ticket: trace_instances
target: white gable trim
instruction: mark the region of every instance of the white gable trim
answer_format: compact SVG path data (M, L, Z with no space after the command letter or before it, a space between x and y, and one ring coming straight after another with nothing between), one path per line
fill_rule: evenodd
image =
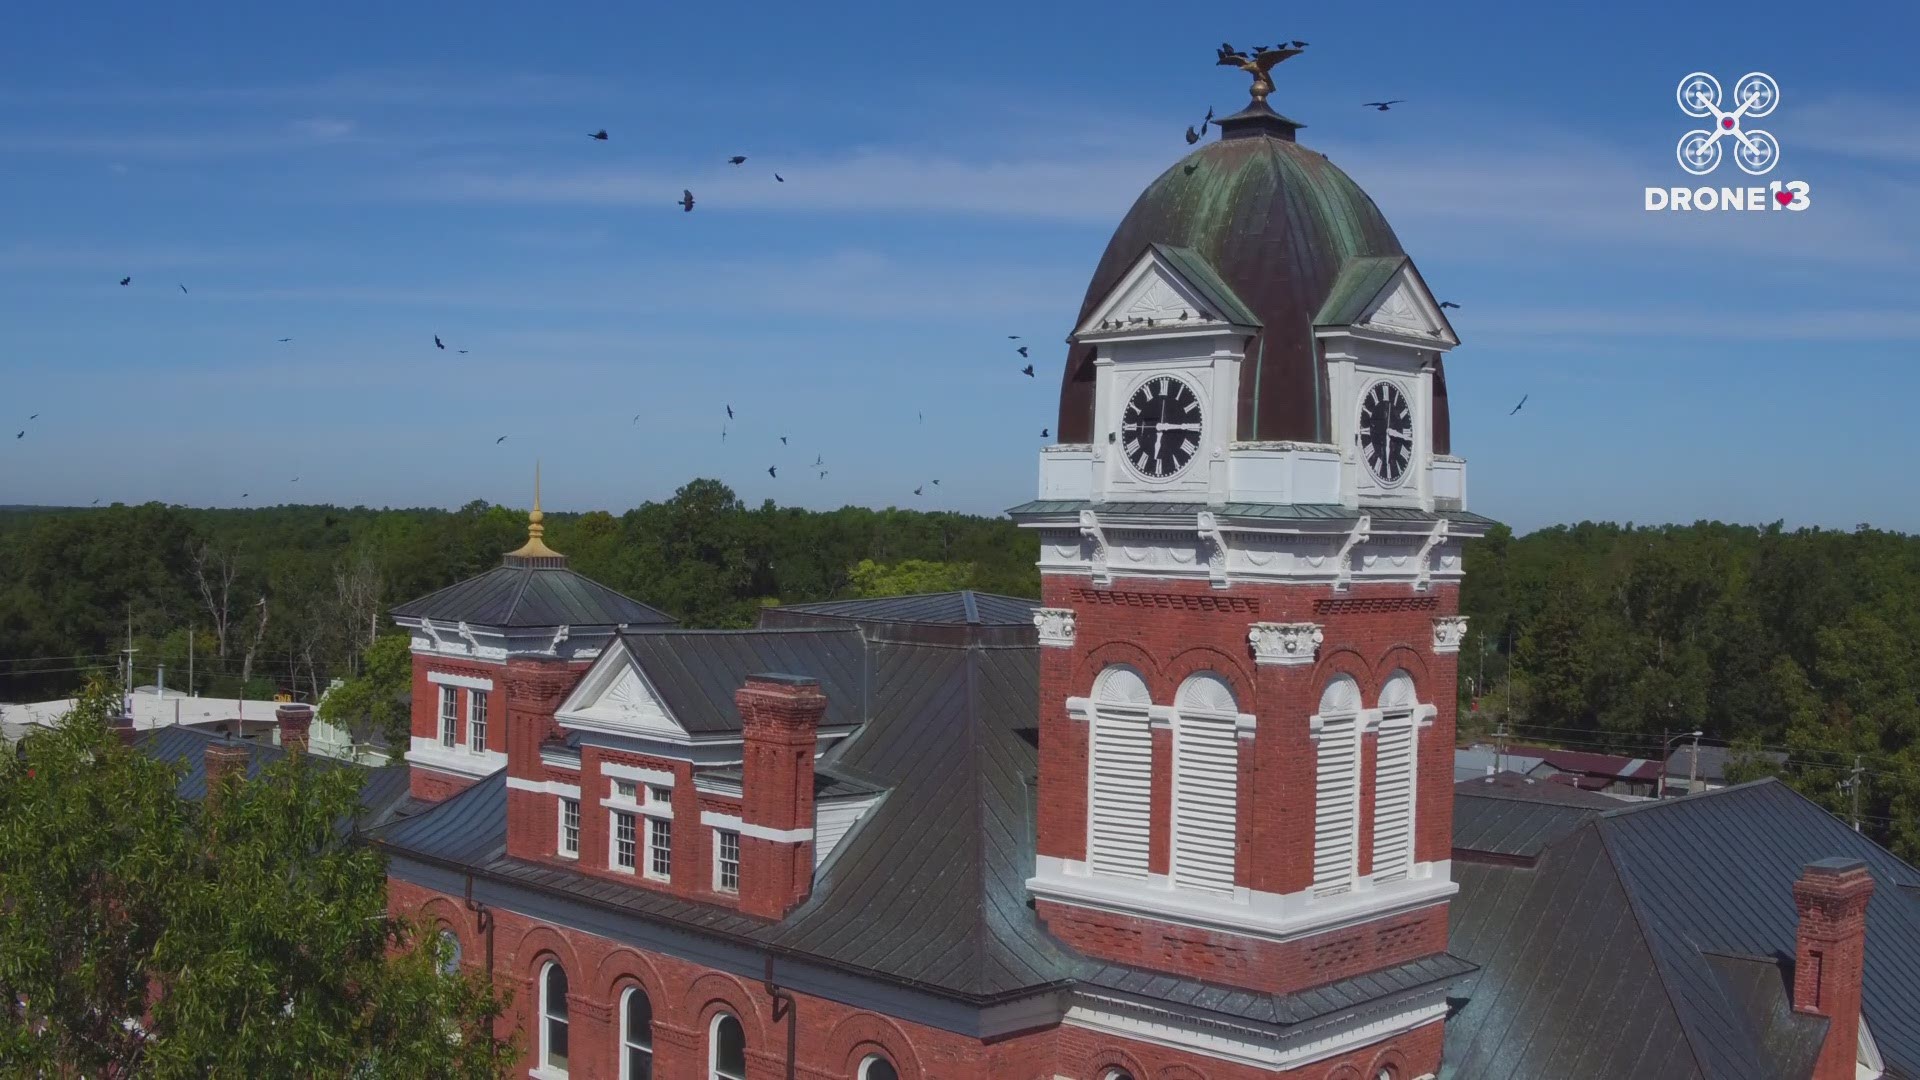
M581 790L578 785L549 781L538 781L509 776L505 782L510 790L517 790L543 794L550 794L577 800L581 799Z
M1408 259L1369 301L1358 321L1348 327L1317 327L1316 334L1321 337L1348 334L1396 342L1417 342L1423 345L1450 348L1458 345L1459 341L1444 313L1412 262Z
M1150 248L1074 332L1076 338L1148 331L1167 334L1195 331L1217 332L1231 325L1225 315L1201 298L1200 291L1158 254ZM1103 329L1102 322L1121 324ZM1155 326L1147 327L1146 319L1153 319Z
M731 831L740 835L784 843L793 843L812 840L814 836L814 828L783 830L743 822L740 816L702 810L700 821L703 826Z
M623 642L617 639L592 666L556 712L556 721L569 728L625 736L653 737L681 743L690 738L684 727L673 717L658 692Z

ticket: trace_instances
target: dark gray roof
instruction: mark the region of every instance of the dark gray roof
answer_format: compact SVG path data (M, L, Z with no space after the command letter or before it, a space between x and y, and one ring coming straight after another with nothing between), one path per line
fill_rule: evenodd
M661 611L627 597L563 566L502 565L475 577L394 607L390 614L396 618L427 618L433 621L503 629L545 628L565 626L670 626L675 620Z
M1698 764L1693 763L1694 747L1684 744L1675 748L1666 758L1665 767L1666 775L1670 778L1684 779L1691 775L1703 781L1719 783L1726 779L1726 766L1734 760L1749 757L1774 765L1783 765L1787 760L1787 754L1775 751L1745 750L1724 746L1702 745L1698 748Z
M429 852L447 860L470 864L485 864L504 857L506 834L506 774L503 768L442 802L428 812L389 826L379 834L383 841L399 848Z
M1477 855L1516 860L1534 860L1550 845L1563 838L1606 809L1620 808L1621 802L1564 785L1536 783L1533 789L1521 788L1497 781L1471 780L1455 784L1453 846L1457 858L1471 858ZM1534 789L1552 788L1572 796L1603 799L1605 807L1557 802L1541 797L1550 793ZM1509 773L1501 777L1525 781Z
M1460 979L1476 970L1475 965L1451 954L1440 953L1374 972L1292 994L1278 995L1223 986L1120 965L1087 962L1076 978L1084 985L1206 1010L1233 1018L1278 1025L1297 1024L1393 994Z
M201 799L206 794L205 750L212 744L226 742L225 735L192 727L178 725L157 728L141 733L134 744L144 753L158 760L178 763L184 767L176 790L182 798ZM391 765L374 768L312 754L309 759L322 767L353 769L362 773L361 794L362 814L357 824L368 829L387 824L419 808L410 798L409 769L403 765ZM270 743L244 739L234 743L248 751L247 778L256 778L264 768L286 756L283 749Z
M742 725L733 698L749 675L773 673L814 676L827 700L823 727L847 727L859 724L867 714L865 656L861 633L852 629L805 629L797 630L668 630L623 634L621 639L673 717L692 735L737 733Z
M885 789L880 786L845 776L829 769L816 769L814 776L814 797L818 800L864 796L882 793ZM696 774L698 779L709 779L738 786L743 782L742 770L738 767L704 769Z
M968 590L949 592L877 598L867 598L783 605L776 610L861 622L988 625L1030 627L1033 613L1040 601Z
M1143 516L1191 516L1203 510L1212 510L1217 516L1229 519L1351 522L1364 515L1375 521L1401 521L1429 523L1444 519L1452 524L1470 526L1490 526L1497 523L1491 518L1464 510L1428 511L1412 507L1376 506L1355 509L1339 504L1280 504L1229 502L1217 508L1190 502L1123 502L1095 503L1085 500L1033 500L1010 508L1005 512L1012 516L1071 516L1089 508L1101 514Z
M1535 866L1502 866L1463 860L1453 865L1461 890L1452 907L1450 950L1483 968L1464 990L1468 1002L1447 1025L1445 1076L1520 1078L1615 1075L1648 1078L1798 1078L1811 1028L1779 1015L1772 987L1789 976L1797 919L1791 889L1806 864L1833 856L1863 859L1879 886L1869 907L1863 1012L1893 1076L1920 1076L1920 909L1902 888L1920 884L1919 873L1777 781L1768 780L1709 793L1603 811L1543 849ZM1772 979L1727 957L1774 962Z

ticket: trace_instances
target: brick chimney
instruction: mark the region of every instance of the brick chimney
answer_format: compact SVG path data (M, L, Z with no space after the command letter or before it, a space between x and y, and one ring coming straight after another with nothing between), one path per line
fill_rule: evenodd
M209 811L216 810L222 790L231 782L244 778L250 755L244 743L230 739L209 743L204 752L204 769L206 780L205 803Z
M1867 907L1875 885L1862 860L1830 857L1807 865L1792 889L1798 916L1793 994L1795 1011L1828 1017L1831 1023L1810 1080L1853 1080L1855 1069L1861 1006Z
M279 726L281 747L289 753L306 753L309 747L309 735L314 713L312 705L297 703L284 703L276 708L275 715Z
M766 918L780 918L806 900L811 892L814 858L814 756L818 730L827 702L814 678L794 675L764 674L750 676L734 698L743 721L742 826L740 842L740 910Z

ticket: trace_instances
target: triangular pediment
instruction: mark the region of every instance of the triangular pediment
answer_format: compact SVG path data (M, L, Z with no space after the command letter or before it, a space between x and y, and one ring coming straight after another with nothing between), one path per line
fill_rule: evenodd
M687 731L673 716L632 655L624 646L617 643L602 654L556 713L557 721L566 726L643 735L663 735L685 739Z
M1332 326L1345 326L1450 346L1459 342L1438 301L1434 298L1411 260L1403 257L1356 260L1343 272L1317 322L1322 329Z
M1259 325L1213 271L1196 255L1184 249L1156 245L1152 245L1080 326L1075 334L1093 334Z

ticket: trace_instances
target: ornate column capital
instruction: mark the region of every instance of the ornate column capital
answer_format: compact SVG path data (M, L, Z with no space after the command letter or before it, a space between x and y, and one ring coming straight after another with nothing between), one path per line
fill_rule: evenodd
M1324 628L1318 624L1308 622L1294 623L1259 622L1250 625L1248 639L1257 665L1299 665L1310 664L1315 660L1317 647L1324 641Z
M1463 615L1433 616L1433 649L1435 653L1457 653L1466 632L1468 617Z
M1034 611L1033 622L1038 632L1039 642L1042 646L1066 648L1074 646L1076 613L1071 609L1061 608L1039 608Z

